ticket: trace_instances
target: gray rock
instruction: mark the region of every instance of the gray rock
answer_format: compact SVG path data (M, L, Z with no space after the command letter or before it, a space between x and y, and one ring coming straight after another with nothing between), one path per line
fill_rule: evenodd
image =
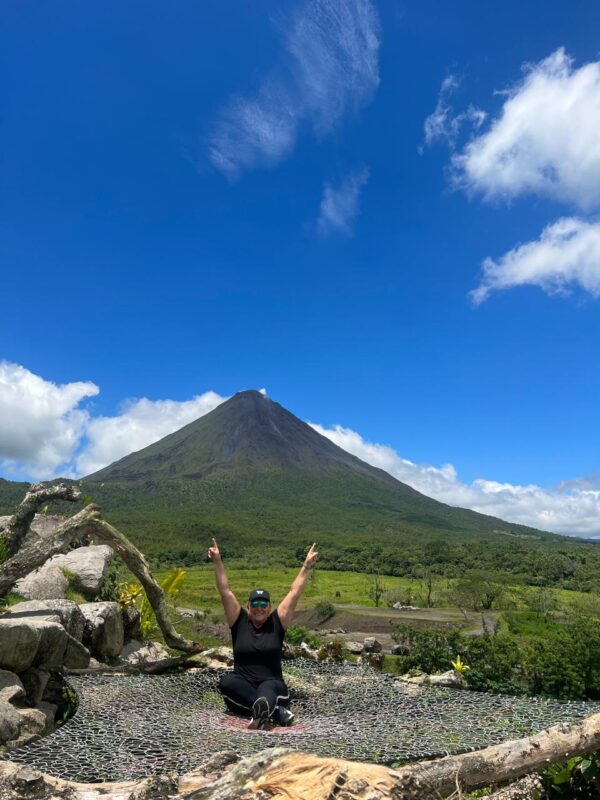
M20 732L21 718L17 710L8 701L0 700L0 744L4 744L7 742L18 738Z
M382 646L380 642L373 637L366 637L364 641L363 652L368 653L380 653L382 650Z
M103 660L117 657L123 648L124 642L124 635L123 620L120 607L116 602L106 601L102 602L81 604L80 608L85 618L85 625L83 641L93 655Z
M122 607L122 611L124 630L124 636L126 641L141 638L141 616L139 611L134 605Z
M59 567L48 562L41 567L18 580L13 588L14 593L31 600L43 600L50 599L65 598L69 584L67 579Z
M35 707L41 701L50 677L50 673L46 670L35 667L31 667L21 673L20 676L24 687L28 702Z
M466 688L466 683L464 677L459 673L454 670L451 670L441 674L428 675L424 682L426 685L439 686L461 689Z
M351 641L346 641L346 649L352 654L356 655L360 655L363 651L363 644L359 642Z
M410 647L406 644L397 644L392 646L391 651L391 655L402 656L406 656L410 655Z
M165 659L170 658L169 652L160 644L156 642L144 642L136 640L132 640L126 644L120 654L120 658L123 662L134 665L159 661Z
M9 702L24 698L26 693L23 683L15 673L7 670L0 669L0 701Z
M87 596L93 598L99 591L104 581L109 566L114 556L114 552L107 544L97 546L86 546L77 548L66 553L57 555L50 559L47 563L69 571L75 575L78 587Z
M32 617L40 619L46 619L60 622L70 635L77 640L82 641L85 624L85 618L76 602L64 599L49 599L47 600L32 600L19 603L11 607L10 611L11 617Z
M30 618L11 618L11 614L0 619L0 667L18 673L25 671L32 666L53 669L63 666L73 666L73 660L80 664L85 647L71 637L60 623L51 620ZM73 648L77 653L77 658L72 656L65 658Z
M89 665L90 653L88 649L80 642L67 634L67 645L63 659L63 665L68 668L75 669L84 669Z
M36 709L42 713L43 713L46 719L46 733L50 732L54 729L54 725L58 708L57 704L42 701L36 704Z
M47 720L45 713L35 708L25 708L23 709L18 709L18 714L21 719L19 735L28 734L43 734L46 732Z

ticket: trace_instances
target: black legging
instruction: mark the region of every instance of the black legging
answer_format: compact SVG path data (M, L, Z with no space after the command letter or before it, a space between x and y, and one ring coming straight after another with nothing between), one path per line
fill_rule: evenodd
M286 706L289 702L289 692L284 682L278 679L267 680L255 685L234 672L225 672L220 675L219 689L229 710L237 714L247 716L252 714L252 706L258 697L263 697L267 700L270 717L273 713L277 705Z

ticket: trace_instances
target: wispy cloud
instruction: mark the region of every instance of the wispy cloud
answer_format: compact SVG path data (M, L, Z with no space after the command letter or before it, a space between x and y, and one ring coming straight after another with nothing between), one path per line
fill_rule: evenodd
M209 157L217 169L230 178L237 178L244 170L274 165L289 155L294 148L300 123L307 120L320 136L333 129L345 115L360 108L370 100L378 84L379 22L376 10L370 0L308 0L284 24L284 43L287 56L287 71L264 77L256 96L236 96L226 104L213 127L209 140Z
M320 235L327 235L336 232L348 235L352 234L352 226L359 212L359 202L361 190L368 180L369 172L365 165L355 169L347 175L336 185L325 184L317 226Z
M456 186L481 193L487 198L509 198L528 193L546 196L575 205L585 211L600 207L600 61L585 64L576 70L563 47L559 49L537 64L526 66L524 78L506 93L507 98L498 117L492 120L489 130L471 140L461 152L454 155L452 162Z
M480 284L470 295L475 305L482 303L494 291L525 285L538 286L549 294L564 293L572 287L577 285L595 297L600 297L600 223L571 217L560 219L544 229L539 239L513 248L496 261L487 257L482 266L483 274Z
M457 114L450 102L450 96L458 87L460 82L457 76L450 74L443 80L435 110L425 119L424 128L425 144L429 146L439 140L445 141L453 149L464 123L470 123L476 130L482 125L487 116L485 112L471 105L463 112Z
M516 523L560 533L600 538L600 488L590 480L565 481L553 492L534 485L522 486L481 479L466 484L460 481L455 469L450 463L440 467L416 464L402 457L391 447L366 441L356 432L338 425L328 429L313 423L313 428L339 446L367 462L388 472L401 481L428 496L450 505L467 508Z

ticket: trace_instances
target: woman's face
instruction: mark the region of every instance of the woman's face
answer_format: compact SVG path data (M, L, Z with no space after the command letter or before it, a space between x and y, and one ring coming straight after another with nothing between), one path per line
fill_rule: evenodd
M263 600L254 600L249 602L247 607L250 620L255 627L261 627L267 619L271 611L271 603Z

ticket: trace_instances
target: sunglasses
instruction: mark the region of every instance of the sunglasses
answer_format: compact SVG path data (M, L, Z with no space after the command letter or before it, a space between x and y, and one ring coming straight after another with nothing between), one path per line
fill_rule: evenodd
M259 599L257 600L252 600L250 603L251 607L256 608L258 607L263 608L267 608L269 604L269 601L263 599Z

